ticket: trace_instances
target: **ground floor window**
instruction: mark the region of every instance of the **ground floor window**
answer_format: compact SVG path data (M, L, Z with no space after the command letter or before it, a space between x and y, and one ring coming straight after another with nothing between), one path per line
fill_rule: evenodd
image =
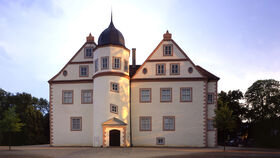
M175 129L175 116L163 116L163 131L174 131Z
M151 131L152 129L152 125L151 127L152 121L151 123L152 119L151 121L151 116L143 116L141 117L140 118L140 123L139 121L140 125L140 131Z
M81 131L82 129L82 117L71 117L71 131Z

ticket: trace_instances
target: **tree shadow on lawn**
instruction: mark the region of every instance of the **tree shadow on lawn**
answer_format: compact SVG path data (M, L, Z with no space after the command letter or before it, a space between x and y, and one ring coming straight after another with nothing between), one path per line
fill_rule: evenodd
M38 155L39 154L34 154L28 153L24 151L20 150L14 150L14 149L10 151L8 150L1 150L0 153L0 158L53 158L53 157Z
M252 153L245 153L239 152L241 153L231 152L203 152L199 153L190 153L179 155L175 155L157 156L153 158L269 158L267 157L275 158L279 158L280 156L280 154L261 153L256 154Z

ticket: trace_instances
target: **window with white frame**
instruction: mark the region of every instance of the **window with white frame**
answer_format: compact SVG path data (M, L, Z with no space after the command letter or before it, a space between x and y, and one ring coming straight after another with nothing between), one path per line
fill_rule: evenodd
M85 52L84 57L87 58L92 58L93 56L93 48L91 47L86 47L84 50L84 54Z
M124 60L124 71L127 72L128 72L129 64L127 60Z
M111 82L110 85L110 90L114 92L119 92L119 84L114 82Z
M92 103L92 102L93 94L92 96L93 92L92 90L82 90L81 93L81 98L82 104Z
M165 138L163 137L156 137L156 144L159 145L164 145L165 143Z
M151 116L144 116L139 118L140 120L140 131L151 131L152 129L151 125L152 121L151 123L152 119L151 121Z
M163 131L174 131L175 129L175 116L164 116L163 119Z
M62 93L63 97L63 101L62 99L63 104L73 104L73 91L71 90L65 90L62 92L63 94Z
M172 89L170 88L162 88L160 89L160 93L161 97L160 95L160 101L163 102L171 102L172 100Z
M176 63L177 64L170 64L170 74L172 75L176 75L180 74L180 64Z
M98 59L96 59L95 62L95 72L99 71L98 70Z
M209 104L213 104L214 102L214 93L208 93L207 103Z
M109 67L109 57L101 57L101 70L108 69Z
M165 73L165 64L156 64L156 74L159 75L164 75Z
M181 102L191 102L192 100L192 88L188 87L185 87L180 89L181 93L180 91L181 97L180 98Z
M113 113L118 114L118 106L113 104L110 104L110 112Z
M112 68L115 69L120 69L121 67L121 58L119 57L113 57Z
M140 102L151 102L151 88L140 88Z
M86 66L82 65L84 66L80 66L80 77L88 77L88 66Z
M82 118L80 117L71 117L71 131L81 131L82 129Z
M173 47L172 44L167 44L169 45L163 45L164 50L163 51L163 55L166 56L172 56L173 55L172 48Z
M210 118L207 122L207 130L210 131L214 130L214 121L211 119Z

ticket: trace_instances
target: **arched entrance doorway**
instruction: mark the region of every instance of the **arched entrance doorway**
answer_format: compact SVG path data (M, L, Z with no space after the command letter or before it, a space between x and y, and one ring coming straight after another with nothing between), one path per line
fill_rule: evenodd
M112 146L120 146L120 131L118 130L111 130L109 133L109 145Z

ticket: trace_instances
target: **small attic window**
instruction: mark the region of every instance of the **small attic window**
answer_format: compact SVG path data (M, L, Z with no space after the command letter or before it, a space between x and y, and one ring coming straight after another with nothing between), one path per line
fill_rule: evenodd
M193 72L193 68L191 67L189 67L188 70L189 73L192 73Z
M63 72L63 76L67 76L68 73L65 69Z
M84 52L84 57L87 58L93 58L93 48L91 47L85 47Z
M143 74L146 74L148 70L146 69L148 68L145 68L142 70Z
M173 56L173 45L171 44L165 44L167 45L163 45L163 56Z

